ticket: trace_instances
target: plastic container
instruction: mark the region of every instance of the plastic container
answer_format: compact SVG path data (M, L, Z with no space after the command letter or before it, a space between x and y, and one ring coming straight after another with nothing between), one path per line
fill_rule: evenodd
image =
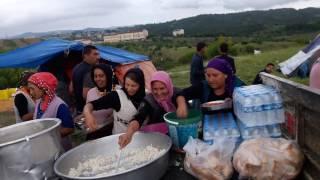
M206 115L204 116L203 127L203 140L207 142L221 137L234 138L239 138L240 136L240 132L239 132L237 124L233 115L231 112L220 112L214 114Z
M284 116L284 112L282 100L281 95L273 88L268 86L262 85L250 85L252 86L247 86L236 88L233 95L234 111L239 120L243 122L247 127L261 126L274 124L283 123L285 119Z
M280 124L277 124L262 126L248 127L240 121L238 120L237 122L239 127L242 139L246 140L249 139L260 137L280 137L281 135L281 131Z
M201 112L197 110L191 109L193 110L189 110L188 117L183 119L177 118L176 114L175 112L171 112L167 113L164 115L164 119L168 125L169 129L169 134L172 140L175 147L180 148L182 149L183 147L187 142L189 138L190 135L194 138L198 138L198 130L199 122L201 121L202 117Z

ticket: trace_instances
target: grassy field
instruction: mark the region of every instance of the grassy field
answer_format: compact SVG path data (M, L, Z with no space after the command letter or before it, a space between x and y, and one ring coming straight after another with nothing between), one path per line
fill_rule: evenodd
M237 70L237 76L241 79L248 84L251 84L257 73L264 68L265 65L270 62L276 64L276 65L283 61L284 61L299 51L303 46L299 46L295 46L284 48L273 50L266 51L259 55L246 55L235 57L235 61ZM185 87L189 85L189 73L190 65L189 64L185 65L180 65L168 70L170 73L175 85L178 87ZM291 80L308 85L308 79L291 78ZM283 77L282 73L274 72L275 75ZM206 65L208 61L206 61L205 64Z

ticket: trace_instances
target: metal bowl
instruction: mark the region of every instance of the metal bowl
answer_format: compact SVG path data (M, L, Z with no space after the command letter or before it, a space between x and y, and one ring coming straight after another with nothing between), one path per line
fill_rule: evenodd
M233 108L232 107L232 101L231 99L227 99L228 100L209 101L211 102L203 103L201 106L201 108L205 111L209 111L207 112L213 111L224 110Z
M54 177L53 166L56 159L63 151L60 144L60 139L59 126L61 122L59 119L38 119L30 121L24 122L9 126L0 129L0 180L19 179L29 180L44 179L49 179Z
M169 161L169 151L172 144L171 140L168 136L158 133L147 133L137 132L133 137L132 141L126 148L133 149L145 147L149 145L152 145L157 148L161 149L165 149L165 153L161 156L154 160L143 164L133 169L132 169L107 176L100 177L72 177L68 175L69 169L77 167L78 163L87 160L85 159L93 158L99 155L106 155L106 156L114 154L119 151L118 140L119 134L106 137L85 143L69 151L61 156L56 162L54 166L54 170L57 175L64 179L86 180L93 179L121 180L146 179L160 179L165 173L167 169Z

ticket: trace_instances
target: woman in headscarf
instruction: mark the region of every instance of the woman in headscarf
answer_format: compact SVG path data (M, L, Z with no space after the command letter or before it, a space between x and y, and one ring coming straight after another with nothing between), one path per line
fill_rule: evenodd
M25 71L21 74L20 79L18 85L19 86L17 91L14 97L14 110L15 114L16 122L17 123L25 121L32 120L33 118L34 108L35 104L34 99L31 98L30 93L28 86L28 79L32 74L33 76L34 72L26 71Z
M139 106L145 96L145 84L144 75L141 69L137 68L132 69L128 70L124 77L124 87L121 89L112 92L102 97L97 100L87 103L84 108L84 113L86 125L89 132L97 130L97 124L92 112L95 110L107 109L112 108L113 110L114 121L113 124L113 129L112 133L117 134L126 132L129 123L133 118L136 113Z
M181 94L177 98L177 105L178 103L177 112L177 116L182 118L187 117L188 112L186 102L191 99L200 99L200 103L205 103L210 101L223 100L228 98L232 98L234 87L234 80L235 78L233 74L232 69L228 62L222 59L214 58L208 64L205 72L206 80L202 81L202 82L187 88L183 90Z
M87 96L87 100L86 98L87 103L98 99L110 93L112 89L112 77L113 73L111 68L109 65L103 64L98 64L94 66L93 67L91 71L91 78L93 81L95 85L95 87L89 90ZM110 107L109 109L104 109L96 111L93 111L93 115L95 118L97 126L97 130L88 134L86 139L88 140L92 140L106 136L110 135L112 134L113 122L113 111Z
M68 107L64 101L55 94L58 82L56 78L53 74L46 72L40 72L32 75L28 80L28 88L29 86L31 96L36 99L35 111L33 117L34 119L47 118L57 118L61 120L61 124L60 133L62 138L61 143L64 149L68 150L72 148L71 140L69 139L69 135L73 133L74 129L74 125L72 117Z
M150 84L151 90L151 94L149 94L145 97L138 110L138 114L135 115L133 120L131 120L127 130L125 134L121 135L119 138L119 144L121 148L125 147L129 142L130 144L133 134L141 128L142 131L156 131L164 133L168 133L168 128L165 122L164 123L163 115L168 112L176 112L176 101L177 89L173 87L173 84L169 74L163 71L158 71L153 74L151 80Z

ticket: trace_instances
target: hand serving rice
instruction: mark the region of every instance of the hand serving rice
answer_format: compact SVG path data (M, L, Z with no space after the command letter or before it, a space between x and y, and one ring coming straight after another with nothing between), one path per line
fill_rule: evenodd
M144 148L128 149L123 149L123 150L118 168L117 167L118 153L115 153L109 156L102 155L94 158L89 159L83 162L79 162L77 168L70 168L68 175L74 177L88 177L101 176L105 176L113 174L135 168L138 166L153 160L165 153L165 150L156 148L151 145Z

